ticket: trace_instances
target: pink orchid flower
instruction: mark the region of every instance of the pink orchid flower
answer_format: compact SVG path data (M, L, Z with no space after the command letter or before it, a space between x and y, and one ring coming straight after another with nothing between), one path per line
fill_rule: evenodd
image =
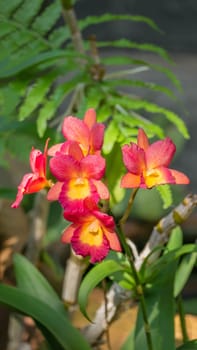
M32 193L37 192L46 187L50 187L52 184L51 180L47 180L46 176L47 154L47 150L49 139L47 139L44 150L44 153L37 149L32 148L31 152L30 153L30 165L32 172L32 173L25 174L20 184L19 183L16 199L12 205L10 206L13 208L17 208L20 204L23 198L24 194L28 194Z
M105 170L105 161L100 155L89 155L84 158L80 147L76 144L74 144L70 151L69 155L58 152L56 154L50 161L50 168L51 172L56 178L58 182L52 186L47 195L48 200L59 200L65 211L73 213L73 212L82 213L86 210L86 200L91 199L95 204L101 199L109 199L109 193L107 187L99 180L103 177Z
M143 130L139 129L137 141L137 144L133 143L129 145L125 145L122 147L123 159L124 164L128 171L121 179L121 187L128 188L151 188L157 185L168 184L189 184L189 178L183 173L169 168L169 165L173 157L176 150L176 146L169 137L162 140L157 141L150 145L147 136Z
M72 218L73 223L68 227L64 231L62 237L62 243L71 243L72 247L76 254L83 256L83 257L90 256L90 261L93 263L98 262L104 259L107 255L110 249L117 251L121 251L121 247L115 230L115 226L114 222L113 217L110 216L97 210L93 210L92 212L86 213L86 215ZM66 216L67 220L68 218L67 214Z
M83 156L91 155L96 154L100 154L101 149L103 144L104 132L104 128L105 128L104 124L96 122L96 113L94 109L89 109L85 114L83 121L76 117L70 116L66 117L63 123L62 132L67 141L73 142L77 142L83 152ZM54 155L58 151L65 152L67 145L63 146L63 142L53 147L49 151L49 155Z

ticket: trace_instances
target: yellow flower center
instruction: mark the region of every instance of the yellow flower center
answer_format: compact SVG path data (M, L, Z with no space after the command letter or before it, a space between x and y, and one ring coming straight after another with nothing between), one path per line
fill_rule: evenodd
M89 182L86 178L82 178L78 177L80 178L73 179L69 181L69 184L68 197L73 200L78 199L83 199L89 196L90 194L90 187Z
M102 244L103 238L103 231L101 226L100 225L98 220L95 219L91 222L89 222L83 225L80 237L81 242L85 243L91 246L99 246Z

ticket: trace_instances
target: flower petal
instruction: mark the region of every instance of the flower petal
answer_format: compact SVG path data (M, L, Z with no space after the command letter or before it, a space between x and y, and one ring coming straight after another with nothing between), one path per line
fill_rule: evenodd
M145 151L149 146L149 143L148 138L146 134L143 129L140 128L138 132L137 145Z
M165 167L161 167L154 169L148 173L145 177L145 183L147 187L147 188L151 188L157 185L168 184L175 184L175 179L169 169Z
M100 198L104 200L108 200L110 196L107 186L99 180L92 180L92 181L94 184L97 190L97 194L98 193Z
M58 182L54 184L49 190L47 194L47 199L51 201L58 200L59 198L60 193L63 185L63 182Z
M71 241L71 237L72 239L73 234L76 229L78 225L74 224L69 225L65 230L64 230L62 234L61 241L63 243L70 243Z
M98 155L89 155L82 159L81 163L81 169L83 174L89 178L93 178L94 179L99 180L103 177L105 170L105 159L102 157Z
M18 187L18 191L17 194L16 199L11 206L12 208L16 208L19 207L20 204L23 198L23 196L26 192L26 187L27 189L28 184L31 180L33 176L33 174L31 173L24 175L21 182Z
M91 154L95 154L95 152L101 150L103 144L104 136L104 131L105 127L104 124L98 123L96 123L92 128L90 136L90 152Z
M126 174L122 176L124 177L122 177L120 186L123 188L136 188L140 187L141 182L141 178L140 175L136 175L129 173Z
M77 229L75 231L72 237L71 241L73 249L74 250L76 254L81 255L85 257L90 255L90 261L93 263L103 260L105 258L109 251L109 243L101 231L98 235L96 235L91 233L89 230L91 230L91 226L92 222L88 225L83 225Z
M150 145L146 151L146 159L147 169L151 169L161 167L161 166L168 167L171 161L176 150L176 146L175 145L170 138L166 138L166 139L154 142L154 143Z
M48 155L51 156L55 156L56 153L60 151L63 144L64 143L60 143L55 145L54 145L49 148L48 151Z
M63 155L65 154L58 153L57 155L50 160L50 169L52 174L61 182L63 182L70 178L77 177L80 171L80 167L79 162L75 160L75 159L68 155Z
M87 125L81 120L75 117L70 116L65 118L63 123L62 132L64 136L67 140L74 141L78 142L78 143L86 148L87 147L89 147L89 129Z
M104 230L104 233L109 243L111 249L119 252L122 251L120 243L118 238L115 232L107 230Z
M96 111L92 108L91 108L87 110L85 114L84 119L83 119L85 124L88 126L89 130L91 130L93 126L96 122Z
M190 183L190 179L183 173L172 169L169 169L172 175L175 179L175 183L178 184L188 184Z
M138 175L145 169L145 155L144 150L137 146L136 144L132 143L130 145L126 145L122 147L123 161L128 171L133 174Z

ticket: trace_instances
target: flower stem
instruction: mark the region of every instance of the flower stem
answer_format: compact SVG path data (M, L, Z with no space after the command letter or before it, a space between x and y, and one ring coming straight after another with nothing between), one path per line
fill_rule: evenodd
M119 222L119 223L122 228L122 225L124 225L128 218L131 210L131 208L133 204L134 200L139 188L135 188L131 193L128 203L127 207L124 214L123 215Z
M183 339L183 343L186 343L189 339L187 332L185 317L185 315L183 305L182 298L180 294L177 299L177 304L178 310L180 321L181 328Z
M121 244L129 261L131 269L134 279L136 283L136 291L141 305L143 318L144 323L144 327L148 348L149 350L153 350L152 340L150 330L150 326L148 321L148 317L146 307L144 295L144 290L142 285L137 271L134 262L131 250L126 241L125 236L121 229L121 223L120 221L117 227L118 236L119 236ZM138 191L135 191L135 195L136 193Z

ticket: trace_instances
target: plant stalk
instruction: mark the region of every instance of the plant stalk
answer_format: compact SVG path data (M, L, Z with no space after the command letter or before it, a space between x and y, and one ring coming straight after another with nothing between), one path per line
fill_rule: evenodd
M145 301L144 294L143 286L142 285L137 271L134 262L133 258L132 253L126 241L125 236L121 229L120 223L119 221L119 225L117 227L118 235L120 239L121 244L126 254L129 261L132 273L136 283L136 291L141 305L143 318L144 323L144 327L148 348L149 350L153 350L152 337L151 339L150 326L148 320L148 318ZM137 191L135 191L136 195Z
M183 305L182 298L180 294L177 299L177 304L178 310L180 321L181 328L183 340L183 343L186 343L189 339L187 332L185 316Z
M139 188L135 188L131 193L128 203L127 207L124 214L123 215L119 222L120 226L122 227L124 225L128 218L131 210L131 208L133 204L134 200Z

